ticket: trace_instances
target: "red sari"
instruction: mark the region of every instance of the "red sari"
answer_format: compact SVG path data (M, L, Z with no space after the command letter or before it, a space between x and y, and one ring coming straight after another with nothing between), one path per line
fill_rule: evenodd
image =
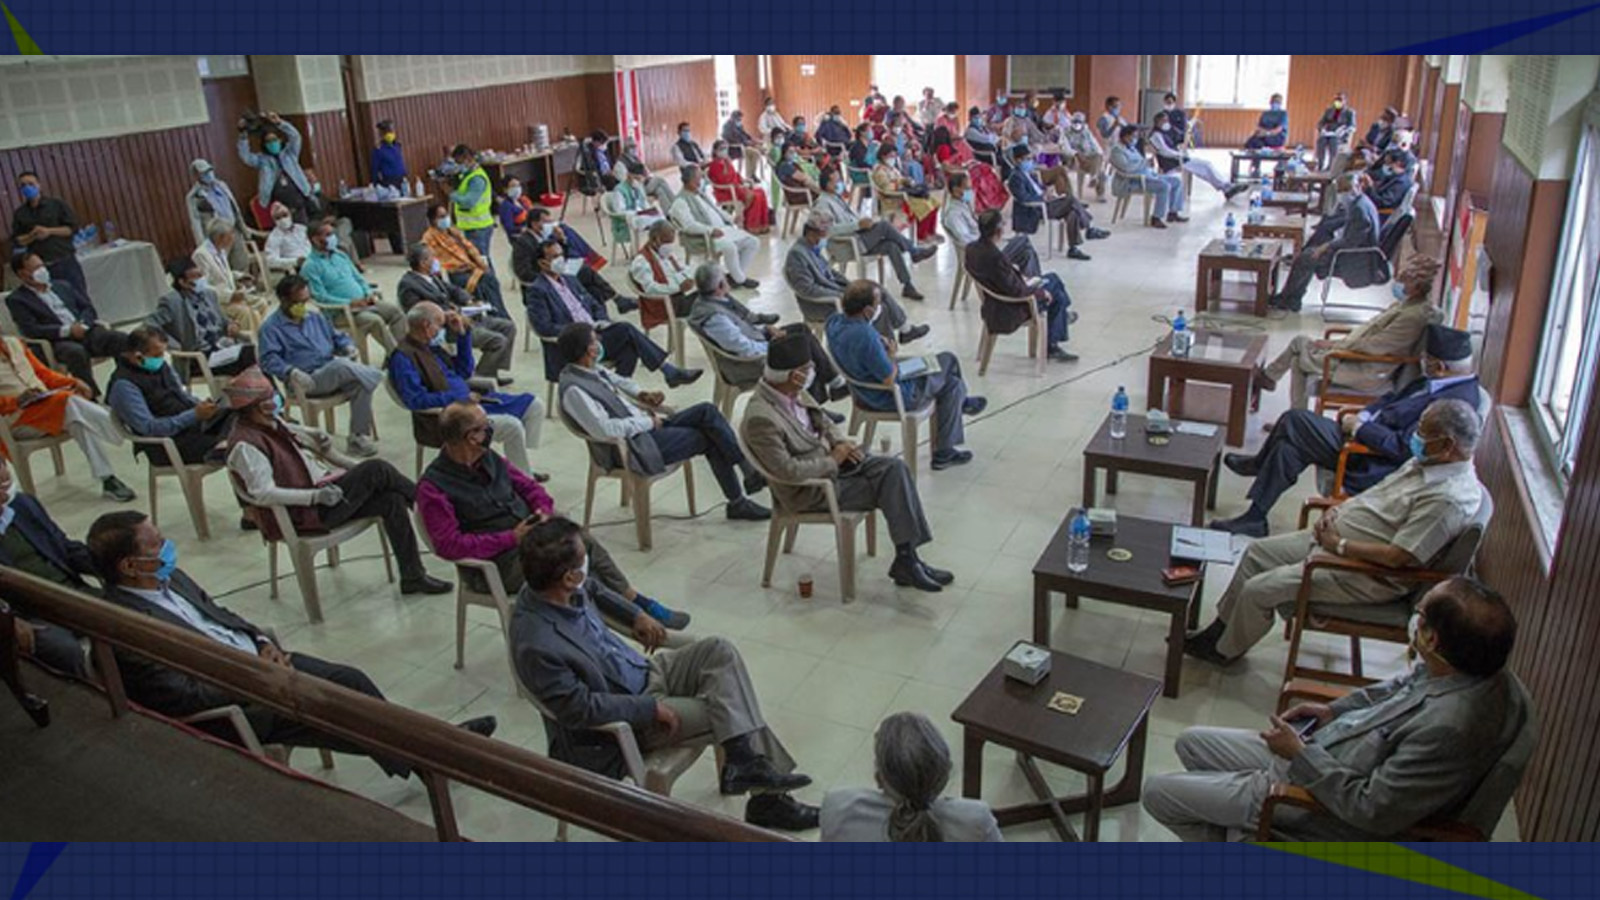
M970 147L964 139L956 138L951 145L941 145L936 152L940 165L964 169L969 177L974 193L974 206L975 212L1002 208L1007 202L1009 195L1002 182L990 166L976 160Z
M714 197L720 203L736 199L744 206L743 226L746 231L755 234L763 234L769 231L774 220L765 190L760 187L746 186L730 159L718 157L712 161L706 171L712 184Z

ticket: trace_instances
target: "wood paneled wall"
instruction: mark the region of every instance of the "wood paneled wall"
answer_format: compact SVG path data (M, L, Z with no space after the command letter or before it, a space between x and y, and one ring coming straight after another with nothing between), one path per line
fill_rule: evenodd
M797 115L804 115L813 131L818 115L837 103L850 123L857 121L860 115L860 103L872 78L872 64L870 55L772 55L771 60L772 86L779 110L790 119ZM801 65L815 65L815 74L807 76L801 74Z
M1092 124L1103 111L1105 99L1110 95L1122 98L1125 110L1137 107L1139 91L1139 55L1095 55L1078 57L1081 61L1077 71L1078 83L1075 87L1076 96L1070 105L1076 111L1084 111Z
M1473 112L1471 116L1471 126L1462 182L1463 188L1478 197L1488 197L1492 193L1496 162L1501 148L1501 142L1506 114Z
M744 113L744 128L753 134L763 107L764 92L760 85L759 59L758 55L737 55L735 59L735 70L738 87L737 108Z
M680 122L689 122L697 143L708 152L719 135L720 123L717 118L715 65L709 60L640 69L637 73L641 117L644 133L643 153L646 164L654 168L671 167L671 145L677 141L677 127Z
M1317 122L1334 94L1342 90L1348 94L1350 104L1357 112L1358 138L1386 105L1404 106L1407 56L1385 56L1293 55L1291 59L1288 90L1285 100L1290 117L1290 144L1314 145ZM1260 114L1259 109L1203 109L1201 113L1206 144L1213 147L1239 147L1253 132ZM1185 97L1185 106L1192 106Z

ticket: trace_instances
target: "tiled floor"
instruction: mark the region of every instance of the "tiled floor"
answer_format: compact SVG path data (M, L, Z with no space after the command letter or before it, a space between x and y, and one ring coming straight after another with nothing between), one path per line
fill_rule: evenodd
M766 527L725 522L719 505L691 522L676 481L656 491L655 549L641 554L614 487L598 494L594 529L641 589L694 615L693 633L733 638L752 670L769 721L816 783L801 796L815 803L829 787L872 784L871 737L875 723L889 711L920 710L941 726L956 754L962 745L949 713L1013 642L1030 634L1031 565L1068 507L1081 499L1081 448L1101 420L1117 387L1125 384L1139 410L1145 393L1145 354L1168 329L1156 318L1193 307L1195 253L1220 232L1227 209L1243 217L1244 199L1225 207L1218 192L1196 183L1191 223L1161 231L1125 221L1112 227L1110 202L1090 206L1112 238L1088 245L1091 262L1045 261L1066 282L1081 318L1071 336L1079 363L1051 365L1036 379L1019 335L1001 339L988 377L977 378L978 301L947 310L955 262L949 245L914 272L928 302L907 304L914 319L934 326L922 349L951 349L963 360L971 393L989 396L990 411L967 426L972 464L934 474L924 468L919 484L936 536L925 557L956 574L956 585L935 596L895 588L884 575L889 557L862 561L858 600L840 604L831 534L803 528L794 556L781 557L771 590L758 586ZM485 610L473 609L464 670L453 669L453 600L449 597L401 598L382 579L375 536L357 542L339 569L321 571L325 624L308 625L291 575L278 602L268 598L264 546L235 527L238 512L220 478L207 486L214 538L199 543L170 481L162 486L163 523L181 549L181 565L228 606L279 633L287 646L363 667L393 700L449 720L492 713L500 718L498 738L543 753L546 744L538 714L514 694L498 623ZM1146 771L1174 769L1173 738L1192 723L1259 728L1274 705L1286 644L1275 634L1229 672L1187 663L1181 699L1156 701ZM1107 664L1160 676L1166 625L1158 616L1091 601L1056 614L1052 646ZM555 834L549 818L460 788L455 799L464 834L477 839L547 840ZM554 422L534 455L561 507L581 517L586 459L582 447ZM108 509L74 457L67 478L40 475L40 497L69 533L82 536L95 515ZM428 821L428 799L417 781L392 782L364 759L341 756L329 779ZM1128 476L1114 504L1124 513L1180 520L1189 510L1189 486ZM754 309L798 317L779 271L788 242L772 234L752 270L762 288L742 295ZM1266 329L1274 353L1298 332L1321 332L1317 314L1263 321L1230 309L1212 320L1240 329ZM378 398L382 454L410 475L413 464L408 421L394 403ZM1009 755L992 751L986 761L986 799L999 805L1029 799L1028 787ZM679 782L675 796L738 816L741 804L718 796L708 756ZM1104 840L1173 840L1132 805L1107 811ZM544 391L537 350L514 357L519 388ZM1224 472L1217 513L1230 516L1242 508L1244 481ZM376 258L368 273L391 292L402 271L396 256ZM124 479L144 494L145 475L124 449L115 454ZM1278 506L1275 526L1291 528L1306 482ZM1230 572L1219 568L1207 579L1206 619ZM709 380L669 395L678 404L710 398ZM1043 825L1007 830L1008 840L1054 838ZM815 577L816 596L799 600L794 586L801 573ZM1046 770L1062 791L1082 786L1077 775ZM494 246L498 267L509 274L509 250L502 234ZM1396 665L1398 657L1374 646L1372 668ZM702 468L701 501L716 500L714 482ZM1268 396L1262 418L1269 421L1287 401ZM1387 301L1387 287L1361 292L1375 305ZM313 768L316 754L298 754L297 764ZM592 218L571 219L592 236ZM1249 439L1260 441L1260 423L1252 420ZM626 277L615 267L606 273L619 285Z

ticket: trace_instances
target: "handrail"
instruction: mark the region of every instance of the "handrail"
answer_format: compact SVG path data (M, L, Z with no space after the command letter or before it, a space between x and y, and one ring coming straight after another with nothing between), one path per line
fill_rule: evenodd
M32 614L89 638L115 716L127 708L127 700L110 648L118 646L222 688L233 695L412 767L427 787L440 840L460 840L447 784L452 780L615 839L647 841L780 841L784 836L551 759L510 744L475 735L417 711L385 702L234 650L190 632L6 567L0 567L0 595L23 602ZM7 628L0 640L9 646L15 638Z

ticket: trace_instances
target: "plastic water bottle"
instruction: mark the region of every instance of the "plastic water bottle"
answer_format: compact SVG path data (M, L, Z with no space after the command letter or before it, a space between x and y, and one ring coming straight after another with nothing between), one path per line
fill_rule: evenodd
M1112 400L1111 409L1110 435L1112 439L1119 440L1125 438L1127 431L1127 420L1129 405L1129 399L1123 386L1119 387Z
M1253 191L1250 197L1249 208L1247 216L1247 223L1254 225L1258 225L1264 223L1264 210L1262 197L1260 191Z
M1241 236L1235 216L1230 212L1225 219L1224 238L1224 250L1229 253L1238 253L1241 247Z
M1080 573L1088 569L1092 526L1085 509L1079 508L1071 520L1069 531L1068 567L1071 572Z
M1263 175L1260 182L1260 192L1264 201L1272 199L1273 195L1273 179L1269 176Z
M1188 358L1193 342L1193 332L1189 330L1187 320L1180 309L1172 322L1171 355L1176 358Z
M338 197L343 198L349 196L349 189L345 179L340 179L338 186Z
M103 225L102 233L104 241L109 245L115 244L118 239L118 232L115 223L111 220L106 220Z

